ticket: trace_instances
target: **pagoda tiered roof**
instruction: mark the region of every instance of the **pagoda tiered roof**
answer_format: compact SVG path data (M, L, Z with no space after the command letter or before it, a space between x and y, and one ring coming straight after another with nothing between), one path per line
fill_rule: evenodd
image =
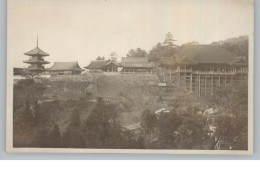
M36 63L45 64L49 64L50 62L42 60L26 60L22 62L26 63L30 63L28 64L32 63Z
M49 56L49 54L40 49L38 45L38 35L37 38L37 43L36 48L33 49L25 53L24 54L28 56L30 56L32 57L27 60L23 61L24 63L29 64L28 68L26 68L24 69L28 71L39 72L47 70L44 67L45 64L49 64L51 62L45 61L43 57L48 56Z
M23 54L30 56L38 56L45 57L43 56L48 56L50 55L42 50L37 46L37 47L32 50L29 51Z

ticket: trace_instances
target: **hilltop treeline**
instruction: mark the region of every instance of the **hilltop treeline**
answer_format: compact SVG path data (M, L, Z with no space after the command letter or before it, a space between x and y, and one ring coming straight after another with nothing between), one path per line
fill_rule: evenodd
M221 47L225 48L225 49L238 55L239 56L245 56L243 57L248 58L249 41L248 36L241 36L236 38L232 38L222 41L214 42L211 44L219 45Z
M131 48L127 54L128 57L141 57L148 56L150 61L159 62L161 57L170 57L174 54L175 50L179 47L175 44L175 40L173 35L169 32L165 35L165 39L163 43L160 42L154 45L152 49L148 52L140 48L132 49ZM243 36L242 36L235 38L231 38L226 40L213 42L210 44L215 45L217 45L231 52L236 54L238 56L242 56L246 58L248 58L248 49L249 45L248 40L249 40L247 35ZM189 44L194 43L199 44L196 42L192 42Z

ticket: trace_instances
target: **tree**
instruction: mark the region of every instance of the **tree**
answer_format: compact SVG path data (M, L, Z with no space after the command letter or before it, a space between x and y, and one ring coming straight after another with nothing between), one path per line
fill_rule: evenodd
M102 59L101 58L99 55L96 59L97 61Z
M21 70L21 75L27 79L32 80L35 78L39 77L42 73L43 72L36 72L23 70L22 72Z
M121 133L122 133L121 128L117 120L117 113L115 105L107 104L109 105L105 104L101 100L96 106L91 113L85 122L81 129L81 132L85 138L86 143L88 148L121 148L122 144L122 140Z
M117 51L113 51L110 55L110 60L115 61L117 60L118 56L119 55L115 52Z
M152 61L159 62L161 58L161 57L165 56L164 49L164 47L160 44L162 43L158 43L157 45L152 48L152 51L151 49L148 55L150 61Z
M28 101L26 101L26 104L21 114L18 119L14 120L13 133L13 145L16 147L30 147L35 139L35 134L36 136L35 129L35 123L36 125L35 119L31 111Z
M217 45L233 53L235 53L239 56L244 56L242 57L248 58L248 36L239 36L241 37L227 39L227 40L217 42L213 42L212 45Z
M206 148L209 146L208 134L208 128L207 119L202 117L203 116L195 115L197 116L189 117L183 117L183 121L178 131L179 133L179 139L178 139L180 146L179 144L179 148L184 149L190 149L194 148L201 149L205 148L203 144L204 142L208 142L208 143L205 144Z
M172 57L174 55L175 49L178 46L173 43L173 42L177 40L174 40L172 34L169 32L168 32L165 37L165 40L163 44L159 43L155 46L152 49L148 54L149 60L152 61L156 62L160 62L161 57Z
M146 51L141 49L142 48L135 48L137 49L133 49L129 50L128 55L127 53L127 57L144 57L148 54L147 53Z
M16 107L17 105L17 103L22 104L28 103L31 107L32 104L34 107L34 115L36 119L38 119L39 103L40 101L44 99L44 92L46 89L46 84L45 80L41 79L42 80L31 78L26 78L28 79L20 80L19 81L17 85L14 85L14 103Z
M54 148L58 148L62 147L62 139L59 126L56 123L56 126L55 124L53 128L48 134L48 136L46 141L47 147Z
M105 59L104 55L103 57L98 56L96 59L97 61L100 60L105 60Z
M159 118L159 144L160 148L170 149L177 148L178 130L179 127L182 123L183 119L174 112L176 111L171 111L170 114L165 114Z
M163 45L169 49L171 49L175 46L176 46L173 42L177 40L173 39L173 35L169 32L165 35L165 39Z
M216 117L212 123L216 127L216 131L213 137L214 141L210 149L214 149L219 140L221 140L230 145L232 149L239 150L247 150L248 146L248 87L247 83L239 85L232 83L226 87L219 90L216 94L211 101L215 102L221 109L221 113Z
M144 142L144 138L142 136L138 136L138 138L135 133L131 131L124 131L120 132L122 133L122 138L120 139L121 141L120 148L127 149L144 149L145 147Z
M153 113L149 110L144 110L142 114L142 118L141 123L142 129L143 129L145 134L147 135L151 135L151 134L155 133L156 129L158 126L158 120L156 116L157 115Z
M79 114L79 110L77 107L72 113L72 115L70 123L67 128L66 132L63 134L62 141L62 146L68 148L84 148L86 147L86 143L80 132L81 124L81 122Z

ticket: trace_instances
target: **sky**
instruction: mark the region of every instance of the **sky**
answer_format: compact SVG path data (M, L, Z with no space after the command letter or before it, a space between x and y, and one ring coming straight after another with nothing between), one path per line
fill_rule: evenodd
M14 67L24 67L28 66L21 61L29 59L24 53L36 47L37 34L39 39L39 48L51 55L44 58L51 63L45 66L48 68L55 62L70 61L78 61L81 67L87 66L90 62L99 56L105 56L107 59L111 53L116 51L119 57L125 57L127 53L130 49L140 47L148 51L159 42L163 42L166 32L172 32L177 45L194 41L205 44L243 35L251 35L253 31L253 27L252 23L253 17L253 0L54 0L8 0L7 39L7 54Z

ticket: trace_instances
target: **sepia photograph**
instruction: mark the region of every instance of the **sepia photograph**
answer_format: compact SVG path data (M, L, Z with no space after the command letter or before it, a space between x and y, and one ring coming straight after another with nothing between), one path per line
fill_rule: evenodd
M212 154L253 155L253 98L254 54L254 0L91 0L8 0L7 11L7 96L6 151L13 153L146 153L169 154Z

